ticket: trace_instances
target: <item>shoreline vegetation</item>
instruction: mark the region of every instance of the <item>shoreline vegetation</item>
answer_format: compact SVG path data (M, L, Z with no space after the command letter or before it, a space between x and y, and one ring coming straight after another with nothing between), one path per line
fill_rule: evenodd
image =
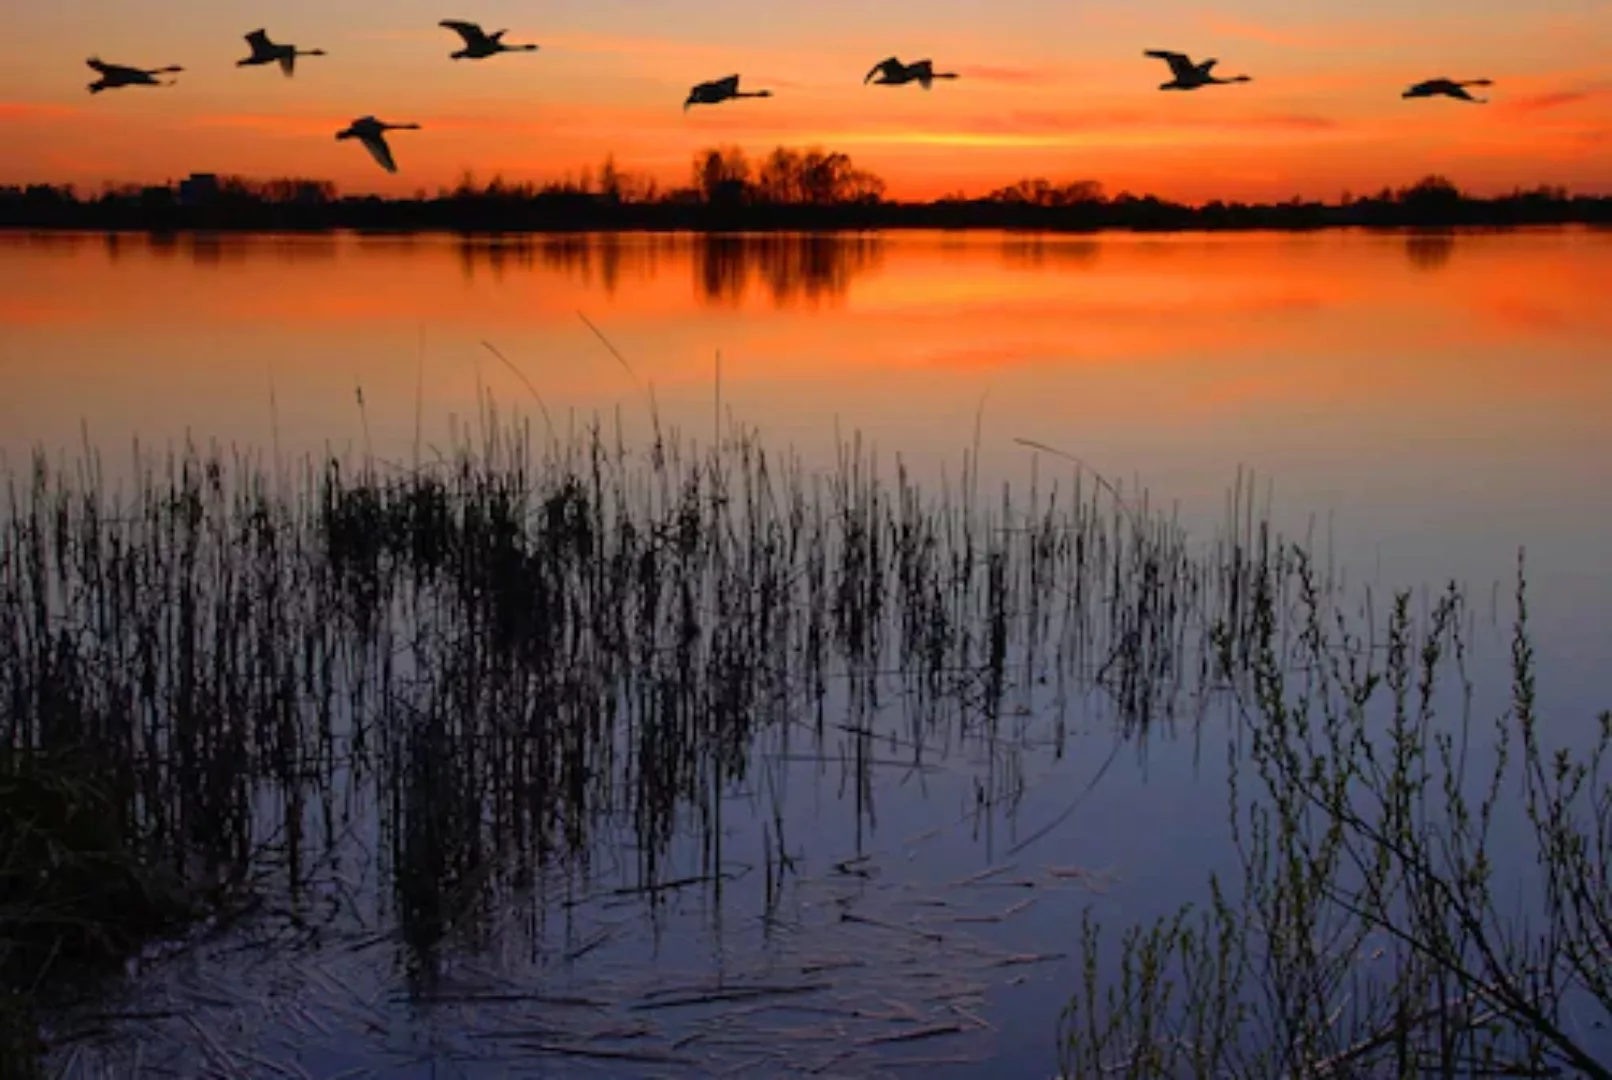
M1466 611L1457 589L1418 604L1400 592L1386 610L1345 592L1257 511L1254 483L1240 476L1215 535L1191 538L1142 492L1121 492L1056 449L1027 441L1027 483L981 490L976 441L954 483L928 488L855 436L820 473L730 420L708 446L660 428L641 446L596 422L565 434L501 418L489 402L478 423L409 467L376 460L276 459L215 447L140 451L135 484L108 485L99 458L7 468L0 548L0 1054L76 1046L65 1007L97 1000L86 987L162 940L196 948L189 926L284 919L283 949L304 948L328 868L353 853L355 822L372 815L409 1000L431 1003L451 951L508 925L511 906L560 904L605 853L632 864L629 897L722 885L735 858L755 858L768 919L788 910L787 891L846 870L803 848L777 797L783 769L809 746L836 753L863 793L898 739L914 763L987 747L998 766L978 812L1018 801L1026 783L1014 755L1077 752L1064 733L1103 723L1120 743L1170 734L1224 740L1232 766L1228 869L1196 904L1105 949L1089 899L1066 923L1078 973L1054 1045L1073 1076L1333 1076L1559 1069L1606 1077L1612 1052L1584 1021L1612 1017L1611 721L1542 724L1520 559L1508 701L1471 701ZM871 955L854 979L782 984L804 1007L840 1008L855 991L892 998L946 939L945 923L851 907L839 919L923 933L922 953ZM958 1015L867 1007L862 1038L785 1048L807 1064L873 1067L880 1045L971 1031ZM651 1055L698 1050L702 1030L636 1025L604 1035L556 1027L543 1052ZM729 852L737 788L753 789L761 852ZM777 1052L776 1030L732 1052ZM986 954L997 968L1048 957Z
M1469 196L1444 176L1430 175L1408 186L1364 195L1345 193L1333 202L1297 198L1277 203L1209 202L1194 206L1125 191L1109 194L1099 181L1025 179L976 197L954 195L924 203L888 200L884 182L839 152L781 147L755 161L737 147L717 147L695 154L689 184L668 188L618 167L613 158L559 181L541 185L464 177L455 187L405 198L341 194L331 182L301 178L258 180L205 173L162 185L107 184L97 195L81 194L71 185L0 186L0 228L154 231L321 231L338 229L414 232L737 231L838 231L920 229L998 229L1066 231L1310 230L1343 227L1435 229L1575 224L1612 225L1612 196L1577 194L1549 185L1495 197Z

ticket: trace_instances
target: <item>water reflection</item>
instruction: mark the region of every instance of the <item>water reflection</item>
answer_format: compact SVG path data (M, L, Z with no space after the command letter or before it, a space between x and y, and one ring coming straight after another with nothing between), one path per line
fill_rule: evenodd
M826 300L836 302L842 300L853 278L880 266L883 256L883 240L874 237L823 235L772 235L758 236L703 236L695 249L695 272L702 296L709 303L735 307L742 302L754 278L777 307L793 307L803 302L814 306Z
M1421 271L1437 271L1446 267L1450 260L1455 244L1455 236L1452 230L1419 230L1408 233L1405 238L1405 253L1412 267Z
M784 234L704 234L691 237L606 234L567 234L537 237L464 237L455 247L463 276L469 282L485 271L498 281L511 271L560 270L589 288L598 287L612 296L624 280L646 282L656 278L667 264L688 259L693 271L696 296L710 306L740 307L755 287L777 309L842 301L854 278L881 265L884 242L876 237Z
M604 233L598 234L564 234L551 236L461 237L455 247L464 280L475 281L480 273L488 273L494 281L502 281L511 270L528 273L538 269L561 272L590 289L597 287L612 297L625 279L644 283L657 277L667 260L674 258L679 241L673 236L623 236L619 234Z
M157 232L136 234L110 231L98 235L74 235L64 238L63 247L73 250L86 249L98 242L108 264L116 264L131 256L175 260L186 258L193 266L215 268L223 265L242 266L268 258L287 263L328 262L336 257L341 238L332 234L262 235L243 236L230 232Z
M1096 240L1047 238L1040 235L1028 238L1010 237L1002 242L1002 255L1005 263L1022 268L1040 268L1065 264L1089 265L1097 260L1102 245Z

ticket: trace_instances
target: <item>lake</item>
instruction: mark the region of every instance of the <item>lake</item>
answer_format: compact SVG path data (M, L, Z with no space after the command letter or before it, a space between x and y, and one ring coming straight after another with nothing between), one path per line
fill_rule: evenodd
M1306 538L1350 595L1463 584L1472 600L1478 718L1503 710L1506 620L1518 549L1526 547L1541 708L1570 733L1608 703L1603 664L1612 651L1611 461L1612 231L1558 229L1516 232L1050 236L918 233L852 237L623 235L514 238L0 234L0 454L18 472L36 447L69 465L91 443L113 485L131 483L130 448L218 442L283 462L325 453L407 469L480 432L489 401L546 440L599 422L631 443L660 428L705 445L736 421L810 470L832 470L851 450L935 493L970 491L983 505L1078 472L1061 450L1207 544L1228 524L1228 492L1240 485L1286 535ZM918 739L897 700L873 706L835 690L827 737L766 733L750 748L767 767L712 793L700 813L718 816L645 861L644 838L620 805L598 821L587 858L500 893L500 916L437 956L427 987L398 930L380 812L366 804L344 819L342 848L304 905L148 968L121 990L124 1018L70 1060L78 1075L120 1075L133 1048L167 1068L328 1076L369 1067L384 1075L746 1075L791 1069L848 1075L1047 1076L1056 1069L1054 1027L1077 980L1080 909L1119 928L1203 896L1208 871L1224 867L1224 756L1182 731L1121 749L1111 701L1032 688L1016 697L1007 730ZM755 992L720 1021L695 1016L718 977ZM762 993L814 993L818 1011L787 1012ZM932 1039L886 1039L891 1020L935 1026ZM561 1031L584 1032L596 1056L554 1050ZM774 881L778 847L791 853L790 872ZM340 912L322 938L314 908Z

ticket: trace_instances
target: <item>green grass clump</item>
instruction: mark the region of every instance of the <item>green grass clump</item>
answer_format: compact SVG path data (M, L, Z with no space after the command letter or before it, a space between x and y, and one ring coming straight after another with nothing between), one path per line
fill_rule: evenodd
M113 961L223 904L241 882L273 879L280 910L301 911L310 878L360 841L380 857L386 905L421 972L444 944L474 942L510 903L547 903L539 883L583 880L602 860L624 865L625 887L656 897L669 876L721 884L733 792L767 785L766 768L800 746L839 747L859 793L870 792L880 738L899 739L914 755L985 750L1004 762L987 797L1008 800L1020 771L1005 764L1032 721L1063 740L1066 710L1094 707L1123 734L1146 733L1194 710L1224 632L1239 657L1253 650L1253 585L1288 579L1291 565L1237 490L1225 538L1195 546L1172 521L1075 468L1051 478L1033 458L1028 487L981 491L977 448L956 480L921 486L898 457L890 469L858 438L842 445L833 467L815 471L735 425L705 448L658 428L650 445L633 448L596 426L540 441L487 413L480 446L461 443L412 469L323 459L284 464L211 448L138 456L130 483L108 485L97 458L10 475L0 534L0 766L11 801L7 912L34 922L12 935L19 993L38 997L67 972L64 957ZM793 865L776 816L766 836L769 883ZM35 929L61 935L41 952Z
M145 940L182 922L191 911L191 901L167 869L143 865L138 846L127 834L123 811L92 755L22 753L15 756L0 776L0 806L5 807L0 841L0 973L9 987L35 985L55 966L100 965L119 961Z
M169 868L146 861L103 764L93 752L15 750L0 755L0 1056L18 1070L41 1051L36 1020L39 1007L61 999L71 989L116 971L148 941L176 932L199 914L201 903Z
M1368 616L1362 633L1315 588L1300 557L1297 636L1282 640L1271 592L1257 594L1252 664L1240 664L1226 638L1219 665L1232 691L1230 822L1241 874L1211 878L1208 903L1126 932L1113 952L1087 911L1084 936L1085 977L1062 1018L1063 1066L1071 1076L1181 1077L1612 1076L1612 714L1547 729L1538 711L1523 567L1519 559L1507 703L1496 707L1487 737L1475 714L1463 595L1453 585L1420 615L1402 592L1379 626Z

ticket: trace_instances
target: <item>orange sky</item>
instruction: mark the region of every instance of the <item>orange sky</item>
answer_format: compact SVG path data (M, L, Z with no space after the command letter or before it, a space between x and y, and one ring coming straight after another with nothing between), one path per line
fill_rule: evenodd
M341 5L284 0L271 17L242 0L80 0L50 8L29 7L0 45L0 182L157 181L195 171L330 178L344 190L404 194L454 183L466 170L518 180L553 180L614 152L623 167L682 184L697 148L729 142L760 154L778 143L839 148L887 179L893 197L927 198L958 189L977 192L1033 174L1182 199L1324 197L1403 184L1435 170L1482 194L1550 182L1585 191L1612 191L1612 1L1554 0L1525 8L1495 0L1308 4L1302 14L1275 0L1216 5L1168 0L1137 7L1121 1L997 0L889 0L873 15L847 0L755 5L732 0L602 0L550 12L503 0L447 11L435 0ZM472 63L447 59L458 38L434 25L444 14L508 28L510 41L537 41L542 51ZM1155 89L1169 74L1143 48L1168 48L1220 59L1222 74L1250 73L1255 82L1171 95ZM177 87L86 94L88 54L135 66L185 65ZM332 54L303 61L292 80L266 68L236 69L244 33L262 23L275 38ZM928 58L963 77L932 90L862 86L862 75L888 54ZM331 136L363 113L424 126L390 137L401 172L389 177L356 145ZM1489 106L1398 97L1407 84L1436 76L1494 78ZM777 96L680 111L689 85L733 72Z

